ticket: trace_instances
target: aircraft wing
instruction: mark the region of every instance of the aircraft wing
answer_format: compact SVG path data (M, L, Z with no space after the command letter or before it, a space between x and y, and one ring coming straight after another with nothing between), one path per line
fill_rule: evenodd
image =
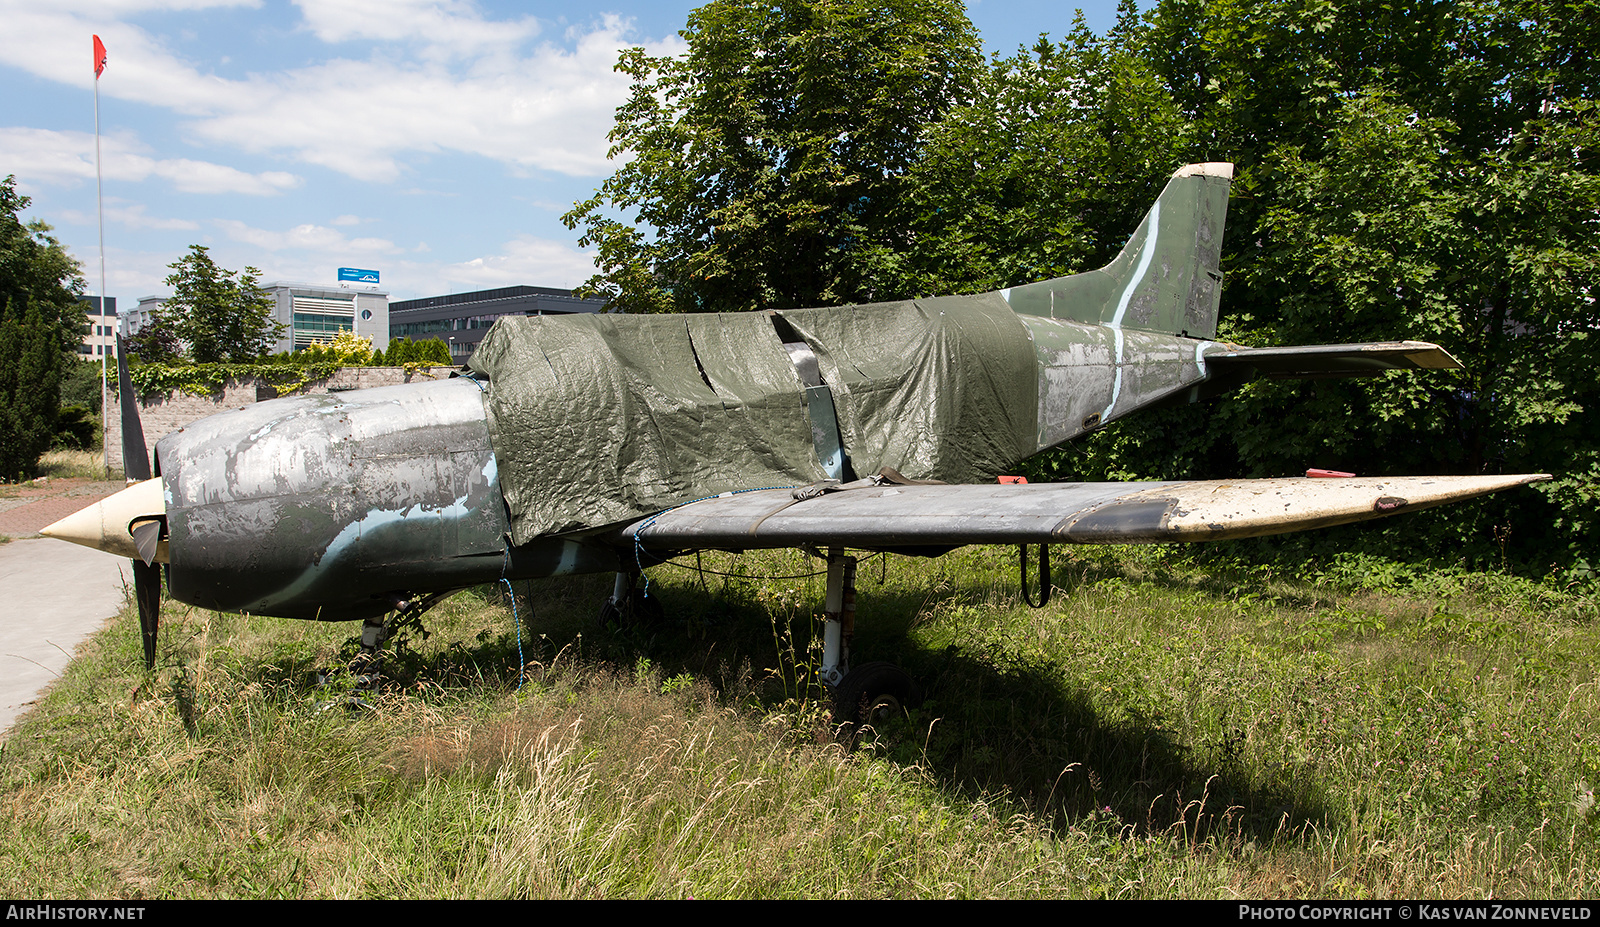
M902 484L864 480L837 488L765 489L725 494L680 506L623 527L622 540L649 550L748 549L806 546L834 546L869 549L948 548L977 543L1142 543L1243 538L1331 526L1426 508L1550 478L1543 474L1470 477L1306 478L1128 483L987 484L980 485Z

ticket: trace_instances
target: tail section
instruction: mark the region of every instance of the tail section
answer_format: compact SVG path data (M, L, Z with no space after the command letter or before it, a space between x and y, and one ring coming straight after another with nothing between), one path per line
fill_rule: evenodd
M1199 339L1215 338L1221 284L1220 255L1233 164L1215 162L1185 166L1176 172L1119 255L1099 270L1030 284L1000 291L1013 310L1022 314Z

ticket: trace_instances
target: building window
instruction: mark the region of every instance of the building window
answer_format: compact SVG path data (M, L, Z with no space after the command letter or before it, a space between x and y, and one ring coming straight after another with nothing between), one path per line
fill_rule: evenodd
M352 331L354 320L354 298L324 298L304 296L292 296L292 307L293 347L299 351L314 342L325 342L333 340L340 332Z

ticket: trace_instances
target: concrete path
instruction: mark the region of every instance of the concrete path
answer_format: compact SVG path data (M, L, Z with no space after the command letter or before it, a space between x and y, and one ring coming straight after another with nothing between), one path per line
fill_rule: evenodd
M16 719L64 669L79 643L117 613L124 603L124 576L131 587L132 572L129 560L56 539L34 538L0 543L0 732L7 732ZM0 534L28 534L118 488L122 484L88 484L59 495L1 499L8 504L0 512Z

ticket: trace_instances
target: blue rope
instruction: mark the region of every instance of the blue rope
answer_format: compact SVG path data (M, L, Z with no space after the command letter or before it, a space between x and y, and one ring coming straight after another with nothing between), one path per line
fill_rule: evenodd
M505 584L510 595L519 657L519 683L516 691L520 692L525 682L525 669L526 663L523 652L520 630L520 621L516 605L514 589L506 575L509 569L510 549L509 545L503 549L503 561L501 582Z
M520 630L520 621L516 605L514 590L508 578L502 577L501 582L505 584L511 597L514 627L515 625L519 660L519 677L518 692L523 687L525 680L525 668L526 662L524 658Z

